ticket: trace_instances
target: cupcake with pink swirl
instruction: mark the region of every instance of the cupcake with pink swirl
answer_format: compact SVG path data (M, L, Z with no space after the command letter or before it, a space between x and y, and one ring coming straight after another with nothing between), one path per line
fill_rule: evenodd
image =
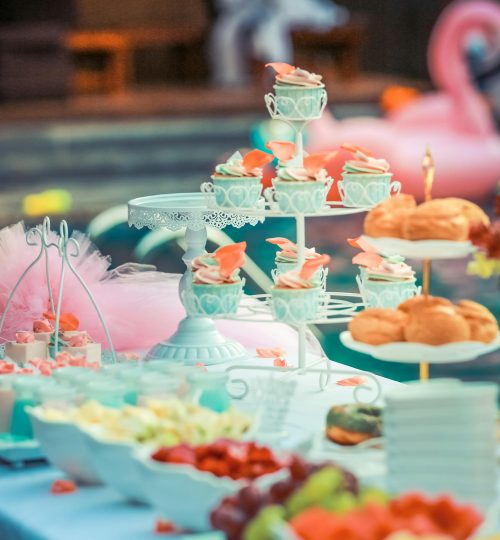
M272 112L273 116L284 117L290 120L309 120L320 117L323 110L326 104L327 98L325 87L322 81L322 76L283 62L267 63L265 67L271 67L276 73L275 84L274 86L275 96L274 100L265 100L274 104Z
M271 309L275 319L292 324L296 324L314 320L317 316L321 300L322 289L314 279L314 275L319 268L328 265L330 258L328 255L321 255L306 261L299 270L292 270L276 276L274 286L271 290Z
M315 153L303 157L297 156L278 169L276 178L272 182L276 200L281 211L287 213L316 213L325 207L327 195L333 182L325 167L326 163L336 154L332 153Z
M344 206L353 207L365 206L372 207L386 200L393 194L399 194L402 185L396 181L391 181L392 175L389 164L384 158L376 158L371 151L356 145L346 143L340 146L353 156L344 163L342 175L342 181L337 184Z
M200 258L194 259L192 267L192 283L183 294L186 306L190 315L211 316L224 315L236 313L243 291L244 280L239 276L239 271L245 262L246 241L221 247L212 254L206 254ZM209 264L202 264L209 261Z
M221 207L252 208L257 204L261 195L262 185L263 167L274 159L272 154L255 149L242 156L239 152L235 152L226 162L217 165L211 178L213 183L213 188L208 183L202 184L202 191L210 191L212 188L215 195L216 204Z
M359 289L366 307L383 308L395 308L404 301L420 293L420 287L416 287L416 279L414 270L406 263L404 258L398 255L389 256L381 254L362 237L348 239L348 243L352 246L362 250L362 252L353 257L352 262L360 267L360 274L357 278Z

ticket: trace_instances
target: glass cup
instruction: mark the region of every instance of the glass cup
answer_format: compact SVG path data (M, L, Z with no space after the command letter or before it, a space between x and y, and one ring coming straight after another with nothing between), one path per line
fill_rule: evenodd
M227 388L227 384L229 377L226 372L208 372L198 368L187 375L187 378L189 387L188 398L192 402L204 407L220 413L229 409L231 405L231 398Z

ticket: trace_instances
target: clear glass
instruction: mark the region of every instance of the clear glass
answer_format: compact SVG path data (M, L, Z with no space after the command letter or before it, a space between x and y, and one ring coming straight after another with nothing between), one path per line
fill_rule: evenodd
M68 366L54 370L53 375L54 379L59 382L64 383L72 384L76 385L78 380L82 373L86 373L90 370L84 367Z
M143 374L139 381L139 387L137 401L138 405L146 406L149 400L157 400L166 401L177 397L177 393L179 386L179 382L177 379L167 375L162 375L158 373L151 373Z
M77 391L74 387L64 384L59 384L54 381L51 384L43 385L38 392L40 404L43 406L63 410L68 410L76 404L77 398Z
M102 378L100 379L92 380L87 383L83 389L84 395L87 400L93 400L97 401L103 405L112 408L119 408L125 405L125 397L127 390L126 385L120 381L112 380L108 378Z
M189 388L188 399L195 403L219 413L223 412L230 408L231 404L231 398L227 389L228 374L224 372L208 372L202 369L198 368L187 375Z
M13 389L15 395L12 410L10 428L11 433L19 437L31 439L33 436L32 428L30 419L26 411L26 407L34 407L39 404L38 391L41 386L47 383L42 377L25 375L17 377L13 384Z
M151 360L144 363L144 368L149 371L153 371L161 373L175 379L177 382L177 396L184 399L188 392L188 383L187 378L190 372L200 369L193 366L187 366L180 362L165 360Z
M15 393L13 388L13 384L17 377L17 375L12 374L0 375L0 433L6 433L10 432L11 419L13 406L15 398Z

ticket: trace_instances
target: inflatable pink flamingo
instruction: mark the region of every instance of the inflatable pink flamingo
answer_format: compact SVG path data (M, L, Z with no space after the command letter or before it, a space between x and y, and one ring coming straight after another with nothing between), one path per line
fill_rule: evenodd
M338 121L328 114L311 125L309 151L331 150L344 142L352 142L372 149L376 155L384 156L390 163L396 179L403 181L403 190L421 196L423 192L421 166L425 146L429 144L433 152L437 174L432 195L439 197L452 195L476 199L492 192L500 178L500 136L496 133L492 118L485 102L473 87L465 60L464 50L466 39L473 32L481 32L491 39L500 39L500 5L495 2L476 0L456 3L446 9L438 21L431 37L428 52L429 72L438 91L428 93L390 114L384 119L366 117ZM335 178L339 177L338 170L331 170Z

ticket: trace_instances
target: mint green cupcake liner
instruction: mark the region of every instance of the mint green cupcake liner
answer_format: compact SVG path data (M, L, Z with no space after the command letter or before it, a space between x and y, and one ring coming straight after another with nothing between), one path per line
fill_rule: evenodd
M397 181L391 181L392 173L378 174L352 174L342 173L343 180L337 183L338 189L344 206L351 207L369 207L374 206L386 200L392 195L396 195L400 193L401 189L401 184Z
M183 298L188 315L211 316L233 314L237 312L243 291L244 280L234 283L217 285L192 283L183 293Z
M243 178L232 177L224 178L212 177L214 188L215 199L217 206L233 208L252 208L256 206L261 196L262 188L261 177Z
M320 303L320 297L322 290L320 287L305 289L287 289L271 288L271 308L273 315L276 320L292 324L296 324L314 320L317 316Z
M422 288L416 285L416 280L396 282L384 281L375 281L357 276L357 281L361 296L366 307L379 308L388 308L395 309L404 301L419 294Z
M326 203L326 198L331 184L331 180L327 182L297 182L280 180L276 178L272 180L276 200L281 211L287 213L315 213L323 209Z
M308 120L320 117L326 104L327 97L324 85L316 87L307 87L280 85L274 85L275 97L275 112L277 116L285 117L290 120Z

